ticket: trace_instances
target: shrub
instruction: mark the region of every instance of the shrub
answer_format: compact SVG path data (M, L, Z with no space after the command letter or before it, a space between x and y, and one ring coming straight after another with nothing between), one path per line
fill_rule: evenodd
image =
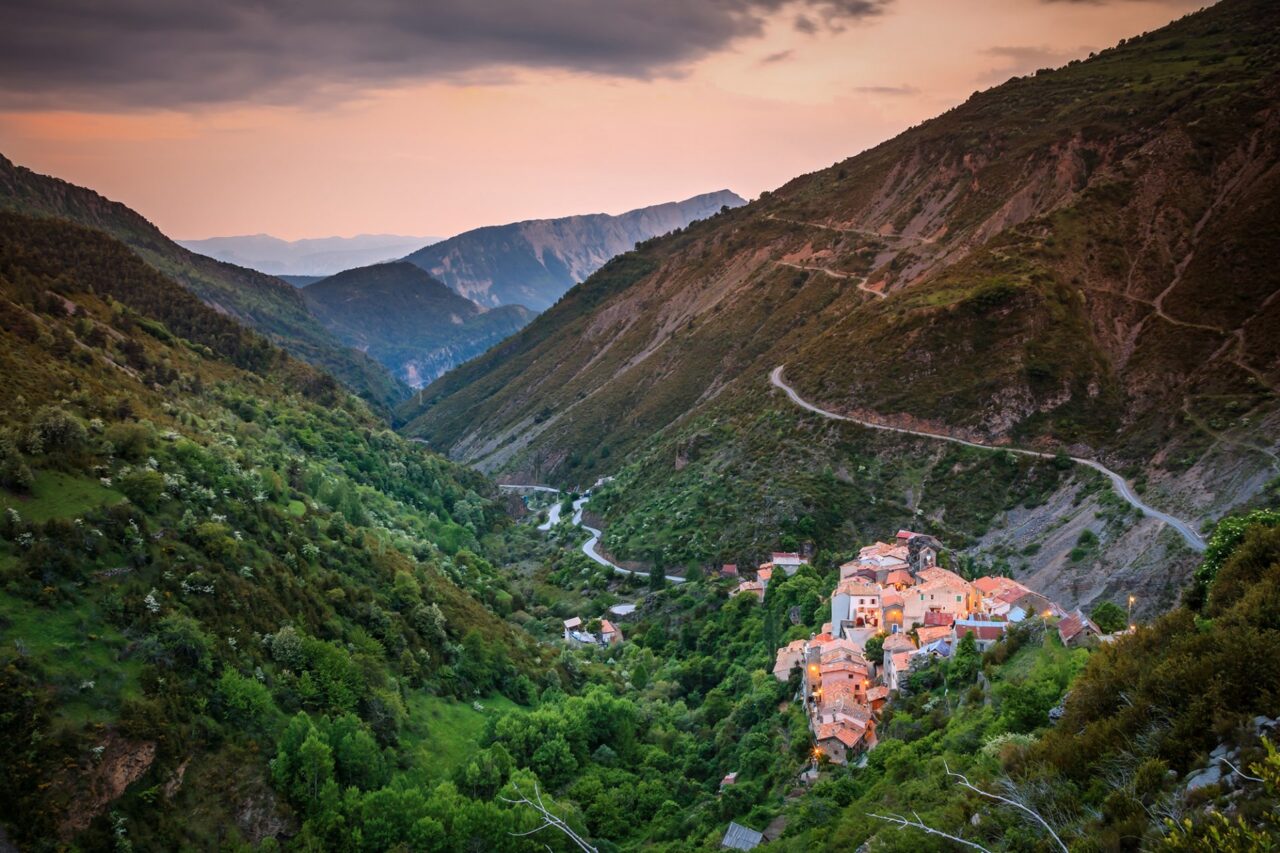
M148 469L134 469L116 479L116 485L134 505L148 511L155 511L165 488L164 478L159 472Z
M36 414L27 436L27 448L34 453L72 453L82 448L87 438L87 432L83 423L75 416L58 407L48 406L40 409Z

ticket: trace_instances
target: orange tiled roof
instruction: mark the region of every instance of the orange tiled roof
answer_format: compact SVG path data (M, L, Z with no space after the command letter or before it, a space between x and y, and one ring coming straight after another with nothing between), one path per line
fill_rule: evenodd
M884 641L883 648L886 652L892 652L902 650L910 651L915 649L915 644L907 634L903 633L890 634Z
M968 586L970 584L957 574L948 570L936 566L926 568L917 573L918 577L925 582L944 582L948 584Z
M952 632L950 626L926 626L916 628L917 637L919 642L922 647L940 639L945 639L950 637Z
M880 595L881 591L879 586L874 584L860 581L854 578L850 578L840 582L836 587L834 591L838 594L843 594L865 596L876 596Z

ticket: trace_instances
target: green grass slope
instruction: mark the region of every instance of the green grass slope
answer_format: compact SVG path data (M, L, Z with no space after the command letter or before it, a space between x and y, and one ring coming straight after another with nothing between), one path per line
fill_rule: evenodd
M101 231L61 221L0 213L0 718L7 735L0 749L0 822L23 849L102 849L125 819L132 842L144 849L172 849L217 838L252 841L296 831L297 823L267 765L289 717L302 710L357 744L380 780L384 761L429 780L446 777L459 757L437 756L430 745L447 741L453 724L474 743L477 721L457 718L448 699L504 694L526 703L549 661L529 636L494 613L513 609L507 582L481 553L503 534L505 516L490 482L398 437L336 381L211 308Z

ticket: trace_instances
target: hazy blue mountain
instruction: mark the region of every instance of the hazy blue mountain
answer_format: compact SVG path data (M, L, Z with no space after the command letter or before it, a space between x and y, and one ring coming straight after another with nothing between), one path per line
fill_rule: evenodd
M486 307L518 303L540 311L552 306L571 286L584 280L612 258L635 247L639 242L683 228L693 221L706 218L726 207L740 207L746 201L727 189L673 202L637 209L619 215L595 214L527 221L475 229L421 249L404 257L467 297Z
M381 234L364 234L351 237L329 237L288 241L264 234L177 241L183 246L193 251L221 260L272 274L315 276L331 275L352 268L394 259L438 241L440 237Z

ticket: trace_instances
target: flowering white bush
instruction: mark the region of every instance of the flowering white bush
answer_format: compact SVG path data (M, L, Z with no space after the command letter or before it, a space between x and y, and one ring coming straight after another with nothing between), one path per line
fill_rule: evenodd
M161 605L157 597L157 590L153 587L144 599L144 605L151 614L157 614L160 610Z

